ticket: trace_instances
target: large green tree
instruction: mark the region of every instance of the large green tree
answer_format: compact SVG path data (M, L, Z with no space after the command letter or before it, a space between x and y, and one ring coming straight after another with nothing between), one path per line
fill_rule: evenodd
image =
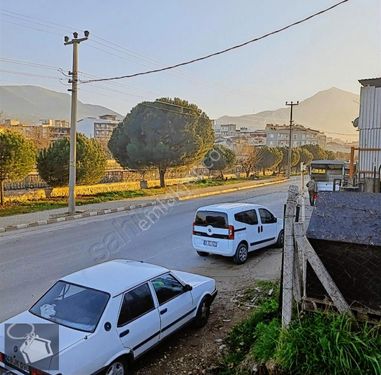
M76 151L77 160L76 167L76 182L79 184L90 184L98 182L104 176L107 160L106 153L100 144L95 139L89 139L82 134L77 134ZM37 168L40 175L51 187L60 187L68 185L69 179L69 158L70 144L68 139L62 139L54 142L47 148L39 152L37 159Z
M327 158L327 152L322 148L318 145L315 145L310 144L301 146L303 148L308 150L313 156L313 160L323 160Z
M304 165L309 165L313 159L313 154L305 148L301 147L300 149L299 147L299 151L300 157L299 164L303 162Z
M4 205L4 182L8 180L9 181L21 179L27 175L32 170L35 165L36 157L36 151L34 143L24 138L24 136L18 133L7 130L0 130L0 205Z
M256 168L258 169L262 169L264 175L267 169L275 169L282 160L283 156L282 152L277 148L271 148L267 146L261 146L258 151L259 152L259 156L256 164Z
M233 166L236 160L236 156L234 152L228 148L222 145L216 145L210 150L209 150L204 159L203 163L208 170L213 171L219 171L222 179L223 177L223 171Z
M123 167L133 169L142 170L155 167L159 170L160 180L160 186L165 187L165 172L170 168L199 163L207 152L213 146L214 135L211 121L205 113L195 105L180 99L161 98L153 102L143 102L134 107L114 131L108 145L114 157Z
M280 163L278 165L278 170L281 171L281 170L285 171L288 167L288 148L286 147L279 147L278 149L282 154L282 159ZM298 148L292 148L291 159L291 167L293 167L297 166L300 160L300 152Z

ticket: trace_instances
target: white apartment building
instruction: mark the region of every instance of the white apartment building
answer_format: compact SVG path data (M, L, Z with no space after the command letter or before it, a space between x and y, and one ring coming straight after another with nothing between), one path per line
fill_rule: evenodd
M326 148L327 138L325 134L317 130L305 127L301 125L292 125L292 147L299 147L304 145L313 144L321 146L322 148ZM270 147L289 147L289 139L290 129L289 125L267 124L265 129L266 135L266 145Z

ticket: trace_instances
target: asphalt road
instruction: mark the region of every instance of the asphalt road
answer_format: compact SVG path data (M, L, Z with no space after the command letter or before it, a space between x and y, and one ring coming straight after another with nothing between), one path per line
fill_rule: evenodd
M133 211L129 213L112 214L103 216L50 225L46 227L11 232L0 237L0 322L29 307L51 285L59 278L67 274L103 261L115 258L125 258L156 263L170 268L199 273L215 277L222 286L244 272L248 273L254 278L273 279L279 276L280 266L280 250L269 249L251 255L247 263L242 266L235 266L230 259L216 256L210 256L206 258L199 257L193 249L191 243L192 224L195 210L200 206L222 202L249 202L265 205L277 216L282 217L289 182L255 189L199 199L171 203Z

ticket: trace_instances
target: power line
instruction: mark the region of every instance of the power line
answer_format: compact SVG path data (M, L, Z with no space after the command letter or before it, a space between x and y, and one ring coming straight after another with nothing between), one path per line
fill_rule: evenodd
M0 58L0 62L28 66L35 68L56 70L60 71L61 67L44 64L25 60L19 60L11 58L1 57Z
M139 52L134 51L119 44L96 35L92 34L93 41L92 39L87 46L105 52L105 53L128 61L125 56L121 56L96 46L92 45L92 43L96 43L119 53L124 53L137 60L142 60L149 63L151 65L148 65L139 61L140 64L148 68L152 66L156 66L158 67L162 65L159 61L154 59ZM3 21L5 22L37 31L44 32L56 35L60 35L56 30L67 30L68 28L75 29L75 27L60 24L44 20L40 18L36 18L9 10L3 9L0 11L7 17L15 18L17 21L28 22L39 27L42 26L52 30L45 30L24 24L20 24L6 20ZM241 89L233 89L224 85L222 82L207 81L203 80L187 71L174 71L173 74L186 79L193 84L199 84L203 86L214 86L230 92L239 92L242 94L247 95L249 94Z
M36 74L23 72L14 71L10 70L6 70L0 69L1 72L18 75L27 76L43 78L50 79L54 79L58 80L59 79L58 77L43 75Z
M23 60L14 59L12 58L0 57L0 62L9 63L34 67L42 69L49 69L57 71L64 75L66 78L70 76L66 74L61 67L44 64ZM58 79L61 84L64 80L57 77L50 76L17 71L0 69L1 72L18 75L36 77L52 79ZM103 86L101 87L92 87L96 89L107 90L113 92L119 93L125 95L134 97L148 101L145 96L124 91L119 90L108 86ZM160 103L178 108L190 109L187 107L172 103L169 103L156 99L155 102ZM79 71L80 74L89 77L98 78L98 76L85 72ZM111 83L110 85L121 87L125 87L124 85L115 83ZM150 92L155 95L158 93ZM149 104L144 103L145 107ZM163 108L160 109L164 110Z
M126 75L104 78L94 80L82 81L82 83L86 83L95 82L115 80L127 78L131 78L139 76L151 74L174 69L183 66L188 65L220 55L258 41L282 32L288 29L305 22L311 19L327 12L349 1L350 0L343 0L331 6L304 18L268 33L265 34L259 37L254 38L242 43L204 56L162 68Z

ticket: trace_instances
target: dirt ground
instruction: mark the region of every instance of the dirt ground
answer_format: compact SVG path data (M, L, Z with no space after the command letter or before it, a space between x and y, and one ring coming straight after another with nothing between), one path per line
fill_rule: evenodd
M213 277L217 280L218 294L212 306L208 324L200 329L189 327L173 335L144 356L133 365L132 373L138 375L172 375L185 374L190 375L203 374L210 375L219 373L218 364L225 347L224 340L233 326L245 318L255 306L255 301L247 297L247 290L255 288L255 280L274 280L279 278L280 274L281 254L280 249L268 249L251 255L247 263L242 266L235 266L230 259L215 257L205 260L205 266L192 271Z

